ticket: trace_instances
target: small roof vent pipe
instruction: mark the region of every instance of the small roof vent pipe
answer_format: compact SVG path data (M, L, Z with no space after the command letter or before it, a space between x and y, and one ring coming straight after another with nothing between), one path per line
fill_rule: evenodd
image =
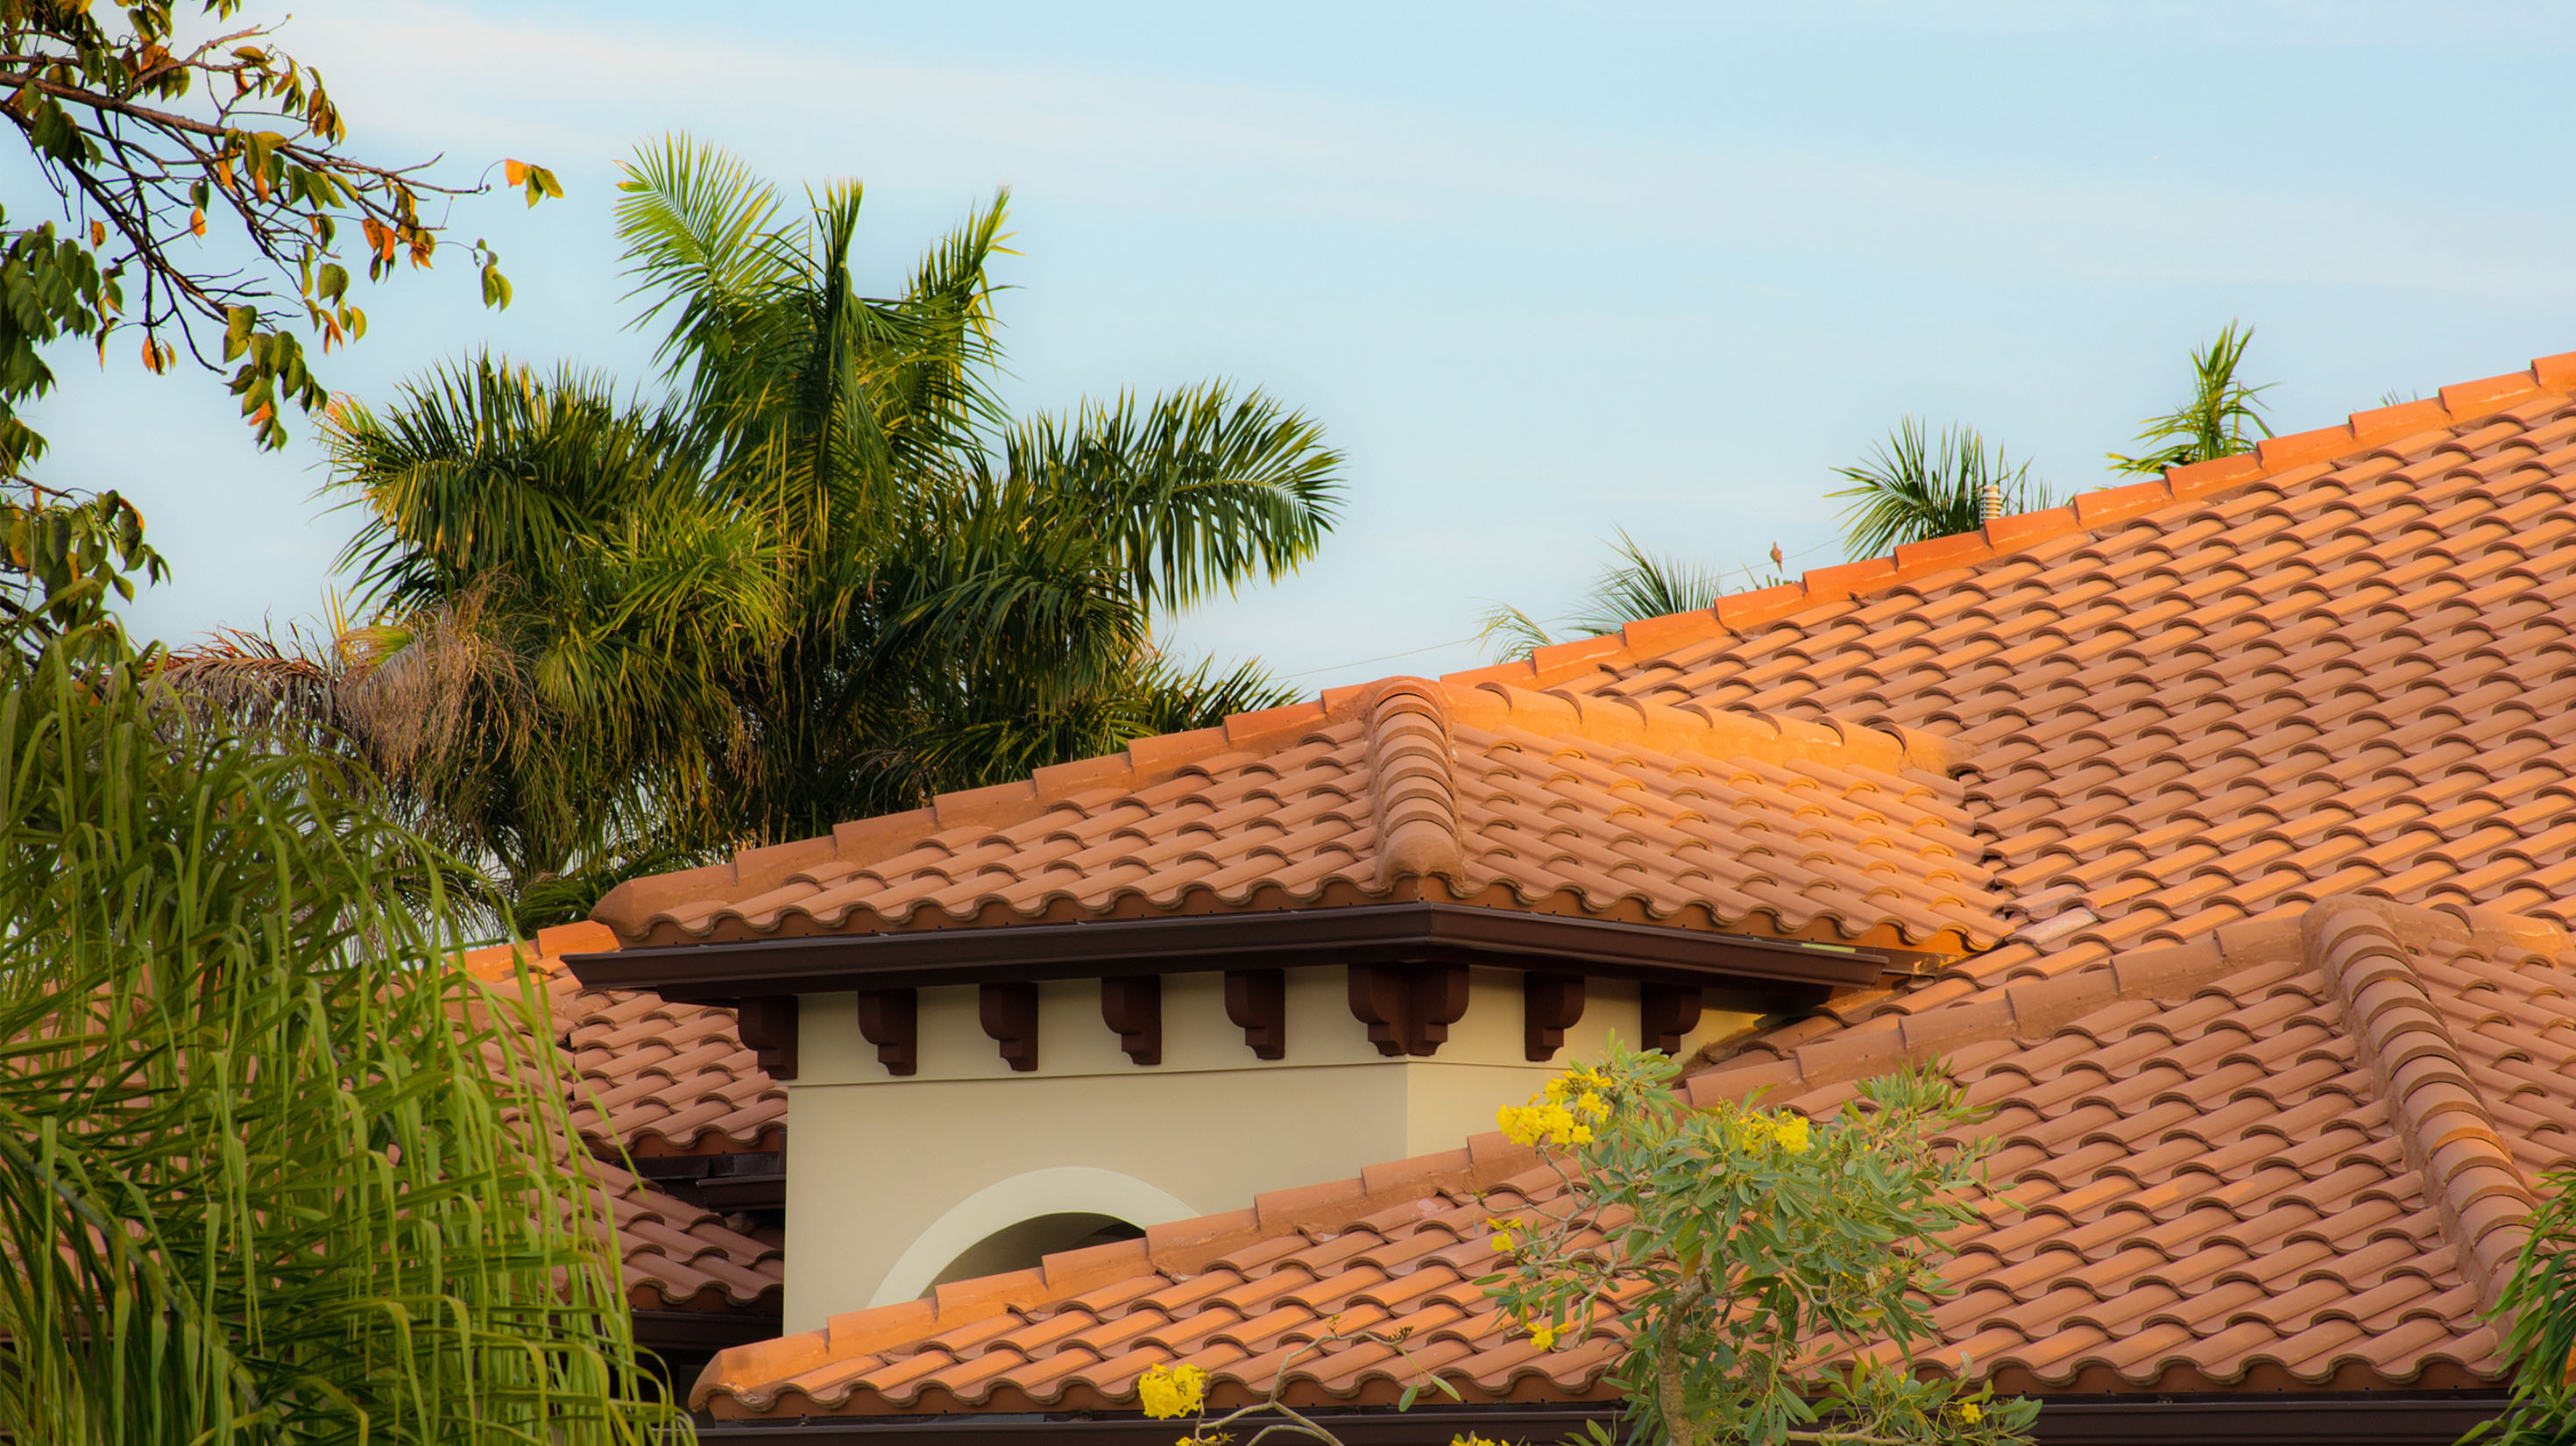
M1982 501L1982 521L1989 523L1999 520L2003 515L2002 497L1999 483L1989 480L1984 486Z

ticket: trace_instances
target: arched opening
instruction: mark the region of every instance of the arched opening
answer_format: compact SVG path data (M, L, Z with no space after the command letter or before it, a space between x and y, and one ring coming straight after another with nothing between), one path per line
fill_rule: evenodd
M1047 1253L1141 1235L1142 1228L1201 1214L1204 1210L1148 1183L1114 1171L1085 1166L1056 1166L1023 1173L981 1188L950 1208L906 1248L866 1302L871 1308L923 1297L939 1284L1036 1265Z
M997 1230L966 1249L932 1279L924 1294L943 1284L1039 1266L1045 1255L1141 1237L1144 1228L1114 1216L1088 1212L1065 1212L1036 1216Z

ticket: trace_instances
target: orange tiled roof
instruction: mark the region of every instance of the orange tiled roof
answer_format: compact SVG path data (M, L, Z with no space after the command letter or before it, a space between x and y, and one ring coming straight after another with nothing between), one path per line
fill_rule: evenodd
M1910 1015L1882 1049L1815 1043L1778 1060L1751 1056L1688 1081L1695 1102L1747 1096L1824 1116L1854 1096L1856 1081L1906 1061L1945 1057L1974 1102L1993 1107L1995 1209L1951 1237L1954 1296L1934 1312L1945 1360L1961 1349L2010 1392L2441 1388L2493 1382L2499 1372L2493 1330L2481 1319L2518 1248L2530 1177L2575 1147L2576 949L2554 923L2478 909L2466 917L2345 895L2278 923L2237 926L2199 944L2123 953L2113 966ZM1601 1399L1619 1348L1615 1321L1585 1344L1543 1353L1489 1305L1474 1279L1492 1266L1486 1218L1555 1198L1558 1178L1528 1151L1488 1134L1458 1151L1375 1169L1361 1179L1261 1197L1252 1210L1154 1228L1145 1239L1049 1257L1041 1268L942 1288L935 1298L838 1316L825 1329L725 1352L700 1380L694 1402L721 1417L1133 1408L1135 1379L1151 1365L1181 1360L1209 1371L1217 1404L1242 1403L1329 1317L1349 1331L1408 1331L1411 1356L1475 1402ZM1330 1347L1291 1374L1293 1404L1385 1405L1416 1378L1384 1346Z
M1956 952L1992 944L2003 931L1951 769L1964 757L1929 733L1668 702L1584 701L1508 688L1395 679L1194 733L1140 742L1124 754L1040 771L1032 782L940 798L931 809L842 827L833 837L746 854L729 864L625 885L595 912L634 943L663 943L1094 917L1437 897L1503 907Z
M2407 947L2418 989L2475 1076L2413 1104L2412 1083L2362 1066L2385 1010L2372 1001L2353 1025L2332 952L2260 960L2177 999L2120 992L2164 945L2208 951L2355 894L2468 918L2507 908L2555 926L2576 914L2576 477L2576 353L2222 459L1679 615L1441 681L1447 696L1496 685L1590 719L1622 706L1810 725L1950 740L1985 881L2011 932L1924 984L1846 999L1770 1033L1695 1089L1791 1067L1814 1089L1832 1060L1887 1063L1947 1029L1946 1048L2002 1050L1974 1062L1978 1089L2026 1114L2015 1168L2062 1197L2073 1261L1993 1243L1964 1329L2033 1380L2441 1381L2492 1369L2472 1304L2493 1286L2491 1212L2511 1210L2507 1176L2563 1154L2562 1118L2576 1097L2552 974L2481 945ZM1484 1141L1445 1164L1371 1172L1371 1194L1289 1192L1304 1204L1263 1204L1197 1246L1164 1226L1139 1260L1102 1252L876 1313L724 1358L707 1382L725 1411L993 1409L1020 1399L1121 1403L1134 1370L1206 1347L1257 1303L1260 1329L1295 1330L1345 1285L1398 1312L1440 1304L1438 1220L1464 1217L1456 1191L1512 1172ZM979 824L973 807L1022 823L1080 782L1068 774L936 808L900 829ZM687 897L758 902L835 844L690 881ZM1582 1384L1476 1353L1512 1349L1452 1321L1461 1357L1509 1392L1560 1398ZM1233 1290L1312 1245L1318 1279L1265 1296ZM1131 748L1140 799L1166 749L1212 755L1204 736ZM2275 1279L2243 1264L2283 1250L2347 1262ZM1017 1309L1097 1290L1088 1310L1021 1319ZM631 930L682 893L638 894L620 923ZM1316 863L1298 835L1270 863L1283 876ZM1303 1245L1263 1231L1272 1215L1330 1235ZM1315 1388L1374 1400L1364 1366ZM2024 1147L2044 1140L2070 1160L2058 1176ZM2382 1344L2344 1349L2341 1322L2366 1326ZM2166 1119L2207 1104L2211 1135ZM2095 1349L2116 1330L2145 1341L2128 1352ZM2161 1271L2137 1250L2209 1271ZM2120 1058L2124 1077L2067 1054ZM2511 1164L2461 1166L2471 1146ZM2204 1073L2231 1093L2193 1095ZM722 902L688 919L713 930Z
M671 1002L649 992L582 988L556 957L547 962L558 971L549 982L558 1030L585 1089L574 1101L575 1125L595 1143L614 1141L635 1156L780 1150L783 1145L786 1105L784 1088L769 1077L740 1039L733 1009Z
M731 1228L718 1213L678 1200L612 1163L594 1162L590 1168L608 1192L623 1259L623 1277L632 1308L662 1310L775 1310L784 1285L782 1249Z
M567 1052L581 1085L570 1102L575 1126L595 1151L607 1159L622 1150L636 1157L778 1150L783 1146L786 1090L762 1070L753 1051L741 1043L734 1009L669 1001L649 992L587 988L563 965L564 954L616 949L615 934L596 924L584 923L540 930L530 968L545 976L558 1047ZM504 945L467 956L468 967L494 979L508 974L511 951Z

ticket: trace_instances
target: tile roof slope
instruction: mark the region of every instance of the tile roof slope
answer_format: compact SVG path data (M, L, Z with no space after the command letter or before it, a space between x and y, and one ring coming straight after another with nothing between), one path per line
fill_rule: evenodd
M2344 890L2468 911L2499 903L2564 922L2575 869L2571 729L2561 702L2576 689L2563 601L2571 591L2569 473L2576 468L2576 353L2317 431L2267 440L2255 454L2171 470L2164 480L2082 495L2071 505L1806 576L1796 583L1442 680L1584 698L1947 731L1977 759L1967 801L2018 926L2004 943L1903 994L1868 996L1778 1030L1695 1088L1816 1057L1890 1060L1915 1036L2058 990L2117 989L2115 958L2144 945L2218 938L2256 919L2279 923ZM831 1386L829 1362L919 1337L956 1307L961 1322L1034 1299L1092 1269L1050 1260L1045 1273L949 1288L928 1321L846 1320L840 1333L749 1348L720 1405L731 1411L807 1389L763 1363L824 1370L824 1395L859 1389L864 1369ZM2556 1125L2537 1126L2567 1091L2546 1067L2490 1100L2489 1115L2514 1126L2521 1169L2558 1150Z
M1907 1060L1943 1058L1974 1101L1993 1107L1995 1209L1951 1237L1954 1295L1934 1312L1944 1359L1964 1349L2009 1392L2433 1389L2491 1383L2500 1372L2493 1329L2481 1319L2518 1246L2533 1175L2576 1154L2576 950L2554 922L2487 911L2437 912L2342 895L2277 924L2238 925L2192 945L2128 951L2109 966L1911 1015L1884 1049L1825 1040L1778 1060L1748 1056L1687 1082L1699 1103L1768 1089L1763 1101L1827 1115L1853 1096L1856 1081ZM1410 1351L1474 1402L1602 1399L1616 1334L1545 1354L1491 1309L1472 1280L1492 1263L1483 1220L1554 1191L1532 1154L1489 1134L1452 1153L1376 1168L1359 1180L1263 1196L1251 1210L1156 1228L1144 1240L1049 1257L1039 1269L941 1288L936 1298L850 1314L821 1330L725 1352L702 1375L692 1401L720 1417L1133 1408L1135 1379L1152 1364L1182 1360L1209 1370L1220 1405L1266 1387L1285 1352L1337 1317L1345 1330L1411 1330ZM1384 1347L1335 1346L1292 1375L1291 1402L1379 1406L1412 1381Z
M783 1253L776 1245L734 1229L718 1213L672 1197L615 1163L619 1149L638 1155L781 1148L785 1110L784 1090L763 1074L737 1039L731 1010L666 1003L649 994L583 989L562 964L564 953L616 948L614 936L596 924L583 923L541 930L533 946L515 946L545 980L557 1047L568 1053L581 1085L571 1103L572 1122L594 1157L587 1166L609 1194L630 1304L637 1309L776 1312L784 1287ZM461 963L484 980L509 978L514 945L469 952Z
M540 930L530 967L545 976L558 1046L569 1054L582 1087L571 1101L575 1127L604 1159L622 1150L637 1157L779 1150L784 1142L786 1090L762 1070L753 1051L741 1043L734 1009L668 1001L651 992L587 988L563 965L563 955L618 947L614 933L588 922ZM506 946L469 955L468 966L495 978L508 971L510 953Z
M1805 580L1452 679L1549 689L1582 697L1837 717L1948 733L1974 756L1966 798L2017 930L2000 948L1954 963L1947 978L1900 996L1851 999L1785 1037L1790 1043L1873 1013L1934 1007L2006 981L2082 971L2137 943L2196 939L2231 921L2283 916L2336 891L2363 890L2406 902L2491 903L2568 918L2576 880L2576 607L2576 352L2327 429L2267 440L2256 453L2174 469L2165 480L2081 495L2069 507L1997 521L1978 533L1899 548L1894 556L1806 574Z
M1931 734L1737 710L1576 700L1505 688L1396 678L1193 734L1141 741L1126 754L1039 771L1030 783L942 798L921 812L844 826L834 837L745 854L731 864L625 885L594 913L636 944L1335 903L1439 896L1498 906L1954 952L1991 945L2003 932L1951 770L1966 760Z
M783 1295L784 1277L783 1251L777 1246L732 1229L718 1213L676 1199L616 1165L594 1160L589 1167L608 1193L623 1263L623 1277L631 1306L638 1309L777 1312Z

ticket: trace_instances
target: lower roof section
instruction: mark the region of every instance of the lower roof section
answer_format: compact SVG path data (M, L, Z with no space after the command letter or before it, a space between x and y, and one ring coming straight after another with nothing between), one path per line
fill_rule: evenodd
M2482 909L2436 911L2341 895L2189 945L2132 952L2083 975L2010 983L1977 999L1848 1028L1795 1046L1759 1044L1687 1082L1695 1102L1762 1097L1822 1120L1845 1107L1864 1078L1936 1059L1991 1116L1993 1201L1949 1240L1955 1294L1936 1308L1925 1359L1970 1355L1977 1371L2011 1394L2347 1393L2491 1390L2503 1372L2489 1318L2527 1226L2533 1180L2576 1154L2576 948L2554 922ZM1561 1198L1562 1177L1527 1149L1489 1134L1452 1153L1372 1168L1359 1179L1258 1197L1251 1210L1151 1228L1144 1239L1048 1257L1039 1269L940 1287L934 1298L837 1316L823 1329L726 1352L699 1381L693 1400L721 1419L1131 1410L1138 1377L1160 1363L1200 1365L1218 1408L1253 1400L1284 1369L1291 1403L1337 1411L1389 1405L1427 1369L1479 1406L1610 1400L1624 1323L1605 1312L1590 1336L1543 1351L1475 1283L1491 1267L1490 1218ZM1363 1342L1306 1349L1331 1319L1344 1329L1408 1333L1409 1362Z

